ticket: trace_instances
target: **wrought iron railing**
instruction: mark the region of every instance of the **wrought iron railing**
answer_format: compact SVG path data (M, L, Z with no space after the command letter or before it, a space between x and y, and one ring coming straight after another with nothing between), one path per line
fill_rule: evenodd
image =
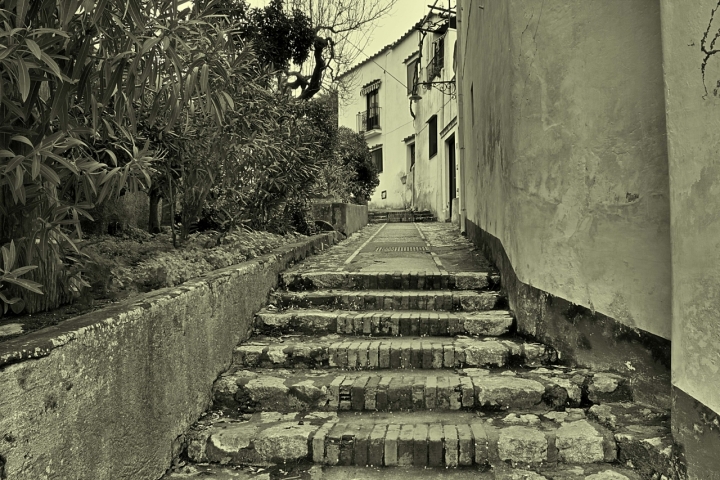
M437 77L441 75L442 68L444 67L444 52L440 50L431 58L426 67L427 78L426 81L430 82Z
M360 112L357 115L357 124L358 132L362 133L368 131L381 128L380 120L381 108L379 107L372 107L366 111Z

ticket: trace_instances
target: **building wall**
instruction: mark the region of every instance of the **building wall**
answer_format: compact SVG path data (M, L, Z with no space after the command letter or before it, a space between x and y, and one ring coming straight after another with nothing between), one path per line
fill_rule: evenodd
M609 0L601 2L546 0L529 1L511 0L463 10L463 34L466 45L462 88L465 101L465 175L468 219L500 240L520 281L663 338L670 339L670 273L669 208L662 72L659 5L657 0ZM520 325L532 334L534 325Z
M718 388L720 384L720 331L718 320L720 309L720 185L720 75L720 53L707 57L702 48L709 51L720 27L720 14L717 0L700 0L688 3L662 0L664 70L670 181L673 290L672 376L675 389L673 419L676 438L685 446L689 478L720 479L720 460L716 457L720 448L720 429L717 424L720 407ZM702 69L703 62L705 67L704 79Z
M449 190L450 181L449 174L449 154L447 141L453 137L456 159L458 155L458 145L455 125L457 120L457 99L435 88L427 89L420 87L419 92L423 99L413 103L413 107L416 117L414 121L416 153L416 161L413 174L414 190L414 206L421 210L430 210L439 221L450 220ZM444 67L440 76L433 81L451 81L455 76L453 65L453 51L457 35L455 30L449 29L445 35L444 47L445 57ZM421 81L427 81L426 73L427 65L433 55L433 43L439 36L429 32L423 43ZM428 122L433 115L437 115L438 153L430 159L429 152L429 129ZM460 189L456 188L456 197Z
M405 85L407 73L403 61L418 48L417 32L412 32L404 37L397 45L364 62L345 77L346 81L351 81L353 90L351 98L339 107L339 125L357 131L357 113L366 110L366 97L360 94L361 87L379 78L382 82L379 92L379 105L381 109L381 133L365 137L370 148L382 144L384 169L379 177L380 183L371 197L369 204L369 208L395 208L400 209L410 205L411 199L401 179L406 173L406 146L402 140L413 133L412 118L410 114L407 90ZM382 191L386 191L387 199L382 199Z

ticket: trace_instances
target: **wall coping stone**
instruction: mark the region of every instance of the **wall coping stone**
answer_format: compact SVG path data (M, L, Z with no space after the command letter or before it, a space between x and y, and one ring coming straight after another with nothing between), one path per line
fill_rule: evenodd
M277 261L286 262L285 269L289 262L296 259L296 252L306 246L317 247L338 242L336 231L310 237L303 241L281 246L269 253L241 263L213 271L179 285L144 293L113 305L69 319L57 325L49 327L0 343L0 369L12 364L48 356L52 351L69 343L91 335L95 330L112 329L141 318L140 311L154 306L223 278L252 273L258 269Z

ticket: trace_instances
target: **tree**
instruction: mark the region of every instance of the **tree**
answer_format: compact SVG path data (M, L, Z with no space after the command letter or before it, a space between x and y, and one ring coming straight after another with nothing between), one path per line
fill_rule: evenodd
M376 21L391 11L397 0L272 0L265 8L250 8L245 0L233 0L222 5L216 13L243 24L239 35L245 40L252 41L261 61L283 71L283 76L280 80L280 86L288 91L298 90L299 99L309 99L321 92L324 86L333 82L354 63L368 42L368 35Z
M311 98L322 90L326 74L332 83L353 64L362 50L367 45L368 35L376 21L390 12L397 0L288 0L291 8L306 12L309 17L315 33L311 54L312 60L309 65L302 65L301 69L285 71L289 79L287 87L300 90L299 98ZM348 39L352 36L354 41Z
M321 189L325 196L331 196L340 201L364 204L369 200L374 190L379 184L379 174L372 160L371 154L363 135L355 132L345 127L340 127L336 133L330 159L325 164L318 180Z

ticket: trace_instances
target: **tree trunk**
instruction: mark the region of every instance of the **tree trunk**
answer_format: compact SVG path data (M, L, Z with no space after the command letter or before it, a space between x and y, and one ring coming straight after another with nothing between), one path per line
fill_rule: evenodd
M154 234L160 232L160 228L161 224L159 207L160 203L160 199L162 198L161 193L158 189L152 188L149 195L150 201L149 213L148 230L149 232Z

